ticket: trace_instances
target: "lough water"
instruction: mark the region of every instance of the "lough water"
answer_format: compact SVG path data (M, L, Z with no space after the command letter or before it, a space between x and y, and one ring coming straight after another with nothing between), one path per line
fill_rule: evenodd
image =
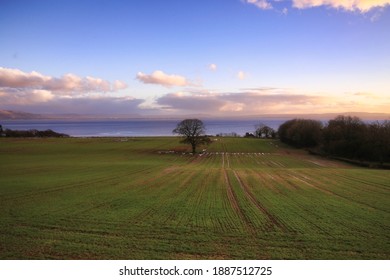
M0 122L4 129L21 130L27 130L31 129L44 130L50 129L54 131L76 137L119 137L126 136L133 137L156 136L173 136L172 131L181 120L166 120L136 119L126 120L123 119L119 120L84 120L80 121L74 120L4 120ZM236 133L242 136L247 132L254 133L256 124L262 123L271 127L277 130L280 125L287 120L283 119L246 120L219 120L203 120L206 128L206 133L210 135L214 135L222 133Z

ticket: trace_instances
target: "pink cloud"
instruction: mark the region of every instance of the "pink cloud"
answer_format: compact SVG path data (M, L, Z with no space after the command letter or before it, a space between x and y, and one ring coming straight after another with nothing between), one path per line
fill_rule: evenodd
M237 78L240 80L244 80L247 76L245 72L241 71L240 70L237 74Z
M259 88L257 89L249 89L238 92L209 92L209 93L193 91L166 94L156 100L156 104L163 110L180 114L184 114L188 112L215 115L248 115L265 114L288 113L324 113L350 111L361 111L384 112L389 110L389 102L384 102L386 98L374 99L368 103L366 99L362 100L360 95L353 98L354 95L342 96L314 93L301 93L295 90L279 88Z
M38 87L45 83L49 82L52 78L48 76L45 76L39 73L34 71L29 73L26 73L20 70L16 69L12 69L0 67L0 87Z
M308 8L324 6L336 9L343 9L347 11L358 11L364 13L376 8L382 8L390 5L390 0L292 0L292 7L300 9L306 9ZM253 5L260 9L265 10L274 9L272 3L277 2L283 2L280 0L241 0L245 3ZM280 12L286 15L288 11L285 6ZM289 5L288 3L284 5Z
M301 9L315 7L323 6L327 6L338 9L341 8L348 11L359 11L363 13L367 12L374 8L384 7L390 4L390 0L293 0L293 7Z
M209 69L212 71L216 71L217 69L217 65L213 63L209 65Z
M245 0L245 4L246 3L254 5L259 8L263 10L272 9L273 7L271 3L266 0Z
M0 67L0 87L7 88L14 88L23 89L23 88L52 91L58 93L64 93L68 94L73 92L74 93L103 92L116 91L116 90L126 88L126 84L120 81L116 81L113 85L109 82L100 78L97 78L88 76L83 78L70 73L66 74L59 78L44 75L34 71L29 73L24 72L18 69L13 69Z
M276 89L262 88L233 93L212 93L206 94L202 92L190 92L170 93L157 99L157 103L165 108L178 111L194 111L212 114L235 112L239 112L247 114L264 113L271 113L275 110L283 111L299 110L303 108L314 108L318 106L325 106L329 99L323 96L292 93L286 91L282 89Z
M313 7L324 6L328 6L334 8L340 8L344 9L348 11L356 11L367 12L372 9L385 6L390 5L390 0L293 0L293 7L301 9Z
M0 104L4 106L13 105L23 105L37 103L44 103L54 99L55 97L51 91L34 89L29 91L13 89L4 89L0 88Z
M169 75L164 73L163 71L159 70L155 71L151 74L150 75L139 72L138 73L136 77L138 80L146 84L156 84L169 87L172 86L186 86L190 85L190 84L185 77L177 75Z
M0 67L0 104L6 106L27 106L39 104L44 104L49 107L56 102L63 103L68 99L80 100L84 99L96 103L94 99L99 98L101 93L111 92L126 88L127 86L125 83L117 80L112 84L104 79L87 76L83 78L73 74L66 74L59 78L45 75L34 71L29 73L16 69L12 69ZM73 109L69 107L70 113Z
M116 80L114 83L114 89L117 90L126 89L128 87L126 83L122 82L123 81Z

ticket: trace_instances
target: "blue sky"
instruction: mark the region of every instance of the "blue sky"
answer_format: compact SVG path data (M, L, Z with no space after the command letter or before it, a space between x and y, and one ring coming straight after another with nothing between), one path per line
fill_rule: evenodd
M144 115L205 114L225 116L290 113L369 112L390 112L390 0L295 0L291 1L257 0L149 1L138 0L126 1L38 1L0 0L0 109L18 110L41 113L138 114Z

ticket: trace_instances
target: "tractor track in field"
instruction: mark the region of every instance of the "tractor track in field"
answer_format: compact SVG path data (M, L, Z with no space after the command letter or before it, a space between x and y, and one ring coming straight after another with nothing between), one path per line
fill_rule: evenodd
M255 237L256 231L251 221L245 214L242 210L239 204L238 199L234 191L228 175L226 170L230 170L230 163L229 154L227 150L226 144L222 142L222 146L223 150L222 155L222 168L226 184L226 191L229 202L231 207L238 216L244 227L251 235L251 236Z
M248 232L249 232L254 236L256 231L252 223L248 217L244 214L239 205L237 197L233 190L231 183L227 174L226 169L223 170L227 188L227 194L230 204L234 211L238 215L240 219L243 223Z
M230 164L229 155L227 151L226 145L223 141L222 143L222 147L223 151L222 153L223 161L222 167L223 169L226 168L230 169Z
M276 217L266 209L263 205L258 202L248 188L242 181L235 170L230 168L229 154L227 151L226 145L223 142L222 145L224 151L222 155L224 157L222 167L224 174L227 187L227 193L230 203L232 207L241 219L245 223L246 227L250 233L254 236L256 231L251 221L244 213L240 208L236 194L235 194L231 183L227 174L227 170L231 170L248 200L262 213L266 216L273 225L285 232L288 231L287 227ZM252 153L244 153L248 155L252 155ZM235 155L240 153L229 153Z
M225 159L226 157L227 168L230 169L230 161L228 153L224 153Z
M243 182L239 176L236 171L232 170L240 186L251 203L265 215L271 222L274 225L278 228L285 232L289 231L288 230L288 229L276 216L269 212L269 210L258 201L256 199L249 189Z

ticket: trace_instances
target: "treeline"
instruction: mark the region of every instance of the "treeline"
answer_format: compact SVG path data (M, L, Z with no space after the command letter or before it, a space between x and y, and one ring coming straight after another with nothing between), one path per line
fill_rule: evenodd
M321 121L302 119L296 119L290 120L282 124L278 130L278 134L281 141L296 147L305 148L313 148L318 152L327 155L362 161L372 161L381 163L390 162L390 121L366 123L357 117L347 116L339 116L329 121L325 126Z
M276 138L277 136L277 132L272 128L262 123L260 123L255 126L255 131L254 133L246 132L247 133L243 136L246 138Z
M2 126L0 124L0 136L3 137L36 137L40 138L49 137L69 137L69 135L55 132L55 131L49 129L47 130L42 131L34 129L28 130L15 130L7 129L3 130Z

